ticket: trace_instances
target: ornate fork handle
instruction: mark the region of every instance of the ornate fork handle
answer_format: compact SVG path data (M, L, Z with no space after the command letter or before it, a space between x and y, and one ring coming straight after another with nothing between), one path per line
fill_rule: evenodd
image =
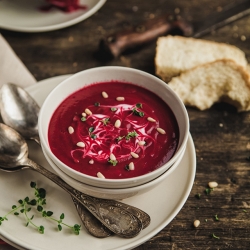
M118 235L125 238L131 238L137 236L143 227L141 220L127 209L128 205L122 206L117 204L122 203L112 200L108 200L95 198L82 193L69 185L59 177L53 173L29 159L25 163L25 164L42 174L61 187L86 208L92 214L106 227L113 232Z

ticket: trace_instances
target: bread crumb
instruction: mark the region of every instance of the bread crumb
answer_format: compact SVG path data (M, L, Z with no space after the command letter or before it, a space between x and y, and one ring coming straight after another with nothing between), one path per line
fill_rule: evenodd
M245 41L246 39L246 38L243 34L241 37L241 41Z

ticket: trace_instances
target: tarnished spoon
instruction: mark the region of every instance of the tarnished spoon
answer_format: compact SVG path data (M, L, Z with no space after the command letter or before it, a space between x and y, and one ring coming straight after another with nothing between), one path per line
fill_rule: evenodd
M32 139L40 144L38 133L38 116L40 109L38 105L30 95L20 87L16 85L11 83L6 83L1 88L1 94L0 99L1 115L4 123L11 127L21 134L25 139Z
M11 172L22 169L26 169L28 167L39 172L51 180L67 192L80 203L93 215L110 230L121 237L130 238L137 236L143 227L141 221L134 215L127 210L121 207L116 205L116 201L95 198L82 193L70 186L59 177L41 166L37 164L28 158L28 145L22 136L17 132L5 124L0 123L0 170Z
M40 109L38 105L34 99L22 88L14 84L8 83L2 86L0 94L0 109L2 118L4 123L18 131L21 135L27 139L32 139L40 144L40 141L38 133L38 117ZM113 233L109 230L98 220L90 213L74 198L73 201L80 217L84 225L89 232L96 237L102 238L110 236ZM150 217L148 214L141 210L132 206L117 202L116 205L121 206L136 216L140 219L144 229L148 226L150 222Z

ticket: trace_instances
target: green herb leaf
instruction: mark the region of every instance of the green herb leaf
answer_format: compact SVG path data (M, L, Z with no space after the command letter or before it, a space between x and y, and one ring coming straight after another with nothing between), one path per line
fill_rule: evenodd
M114 111L112 112L117 111L117 108L113 107L109 108L112 110L110 111Z
M40 213L41 212L43 211L43 207L39 205L38 204L37 209Z
M97 135L96 134L92 134L89 136L93 139L96 139L97 137Z
M194 196L198 199L200 199L201 195L202 194L198 193Z
M32 199L29 203L30 205L35 206L37 203L38 202L34 199Z
M62 231L62 227L59 223L58 225L58 230L61 231Z
M113 165L114 166L116 166L118 162L117 160L113 160L109 159L108 162L109 163Z
M84 117L81 117L81 121L83 121L83 122L87 120L86 117L82 116Z
M50 217L53 215L53 212L51 211L47 211L46 214L49 218Z
M212 238L219 239L221 238L217 236L213 233L212 236Z
M133 138L139 135L135 132L137 131L131 131L133 132L129 132L126 136L126 139L129 140L131 138Z
M216 221L219 221L219 219L217 215L214 216Z
M94 127L90 127L89 130L90 134L91 133L93 132L95 128Z
M120 136L116 138L117 143L118 142L122 140L125 136Z
M129 166L130 165L126 165L125 168L126 171L130 171Z
M30 185L31 188L35 188L36 187L36 183L35 182L31 182Z
M102 121L105 126L109 123L110 118L104 118Z
M142 108L142 103L137 103L136 106L138 108Z
M43 188L39 188L38 191L40 198L45 198L46 196L46 190Z
M41 234L44 234L44 227L42 226L40 226L38 230Z
M65 216L63 212L60 216L60 219L63 220Z
M135 108L133 108L132 111L133 114L137 116L143 117L144 116L144 112L139 111Z
M205 191L205 192L208 196L213 190L213 188L206 188Z

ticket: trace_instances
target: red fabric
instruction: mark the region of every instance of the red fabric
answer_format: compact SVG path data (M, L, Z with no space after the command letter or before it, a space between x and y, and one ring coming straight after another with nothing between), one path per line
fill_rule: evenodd
M0 245L7 244L7 243L0 239Z
M47 8L56 7L66 12L72 12L79 9L86 9L86 6L84 5L80 5L79 0L48 0L46 1L52 5L48 6L47 7Z

